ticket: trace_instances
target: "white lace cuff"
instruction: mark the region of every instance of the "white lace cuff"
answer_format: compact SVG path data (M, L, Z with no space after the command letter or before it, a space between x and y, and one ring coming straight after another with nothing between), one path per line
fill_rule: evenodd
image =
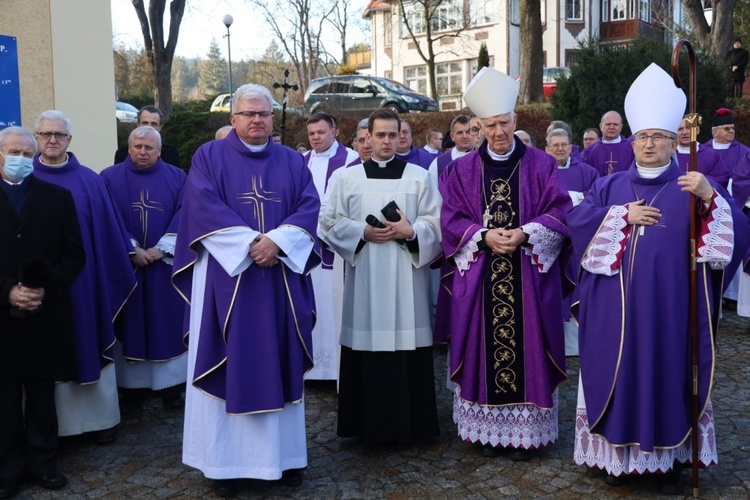
M462 277L469 268L470 268L472 263L477 261L479 252L478 244L482 239L482 234L483 230L478 230L466 244L460 248L454 258L455 263L458 271Z
M554 263L560 253L565 236L539 223L533 222L520 227L524 233L528 234L528 240L529 246L522 247L525 254L531 257L532 261L537 267L540 273L546 273Z
M597 233L584 254L581 265L585 270L593 274L612 276L619 272L619 261L624 240L626 235L623 230L627 225L625 218L628 213L628 206L612 206L606 215Z
M723 269L730 262L734 247L733 221L730 206L726 200L717 194L713 202L708 220L703 229L697 251L698 255L697 262L702 263L708 263L712 269Z

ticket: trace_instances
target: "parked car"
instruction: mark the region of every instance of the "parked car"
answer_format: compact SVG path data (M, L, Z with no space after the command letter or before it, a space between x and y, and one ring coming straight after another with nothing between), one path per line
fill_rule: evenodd
M222 94L216 97L210 108L210 112L230 112L230 102L231 96L228 94ZM282 112L282 105L273 99L272 110ZM291 106L287 106L287 113L300 114L302 113L298 108Z
M551 95L557 90L557 80L561 77L570 77L570 69L562 67L543 68L543 93L546 101L550 102Z
M310 83L305 95L305 107L308 113L323 111L339 112L344 111L370 111L377 108L388 108L398 113L429 111L437 111L438 107L436 102L430 97L417 93L397 82L386 78L360 75L347 75L317 78Z
M121 123L137 123L137 115L139 110L130 104L122 102L117 101L115 108L116 119Z

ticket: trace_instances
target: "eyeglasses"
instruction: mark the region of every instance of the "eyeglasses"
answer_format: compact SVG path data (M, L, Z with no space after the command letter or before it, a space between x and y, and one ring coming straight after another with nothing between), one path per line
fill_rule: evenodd
M46 141L52 140L53 136L57 141L62 141L68 138L69 136L68 134L59 132L37 132L36 135Z
M478 127L471 127L469 131L470 131L471 134L478 134L480 132L480 128Z
M549 148L554 150L557 149L564 149L570 146L570 143L559 143L561 144L549 145Z
M243 112L238 112L232 113L236 116L240 116L244 117L248 119L254 119L255 117L266 118L273 115L273 113L269 111L241 111Z
M672 141L676 140L676 137L660 134L656 134L648 135L642 134L644 135L638 135L634 136L634 141L640 143L647 143L650 138L653 143L661 142L666 141Z
M713 127L713 129L721 129L725 131L726 132L734 132L735 130L735 126L716 126L718 127Z

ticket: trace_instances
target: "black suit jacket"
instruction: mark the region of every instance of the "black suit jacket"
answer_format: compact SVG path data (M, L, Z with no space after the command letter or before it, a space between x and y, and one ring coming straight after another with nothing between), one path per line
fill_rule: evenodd
M84 267L85 259L79 224L73 198L68 190L40 180L32 175L23 182L30 182L28 198L19 219L4 194L0 192L0 310L0 376L4 380L19 378L63 378L75 372L75 357L68 295L67 291ZM19 282L20 270L31 261L46 261L51 267L51 274L39 314L17 319L10 314L9 294L12 287Z
M160 157L164 162L182 169L180 163L179 152L176 147L163 143ZM116 151L114 160L114 164L122 163L128 156L128 147L124 146Z

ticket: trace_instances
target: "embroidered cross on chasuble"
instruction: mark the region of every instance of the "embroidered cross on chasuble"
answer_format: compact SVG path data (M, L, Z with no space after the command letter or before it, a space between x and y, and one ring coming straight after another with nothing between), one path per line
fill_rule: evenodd
M251 191L239 193L236 198L243 203L252 205L252 212L254 217L258 224L258 232L266 234L265 221L265 203L269 202L281 203L281 198L273 196L277 193L270 191L266 191L263 187L262 179L253 175L251 179Z
M523 307L521 277L521 248L510 255L500 255L489 252L484 266L484 317L485 323L484 350L488 401L488 405L501 405L525 402L523 322ZM486 205L486 227L507 229L520 228L519 214L515 208L519 206L519 172L511 166L507 168L485 167L485 180L484 185Z

